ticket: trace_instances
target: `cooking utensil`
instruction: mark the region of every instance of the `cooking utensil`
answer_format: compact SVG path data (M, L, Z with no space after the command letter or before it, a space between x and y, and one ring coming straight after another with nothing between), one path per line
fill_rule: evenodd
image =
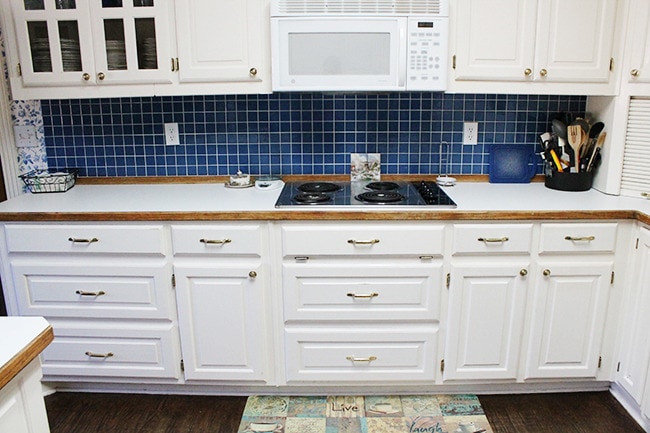
M587 171L591 171L593 169L593 165L597 154L599 153L603 146L606 138L607 134L606 132L602 132L598 137L595 147L590 157L589 161L587 165Z
M595 122L591 127L589 131L589 139L586 147L582 150L583 156L587 156L591 155L594 149L595 144L598 137L603 130L606 125L602 122Z
M576 169L576 172L579 172L580 162L580 147L582 146L583 138L583 128L579 125L570 125L567 129L568 140L569 144L573 150L574 154L574 159L573 163Z

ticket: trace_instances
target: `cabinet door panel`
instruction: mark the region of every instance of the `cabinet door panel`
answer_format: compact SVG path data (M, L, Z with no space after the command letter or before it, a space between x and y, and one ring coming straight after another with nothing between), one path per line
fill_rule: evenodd
M544 68L549 74L540 78L550 81L607 83L610 78L610 62L612 50L616 15L616 0L540 0L538 16L538 30L535 66L537 75Z
M540 263L540 276L537 282L533 303L535 307L533 312L531 336L527 360L526 378L596 378L609 296L611 274L613 262L584 262Z
M631 2L629 19L631 31L628 38L630 46L630 50L628 70L623 72L632 83L650 83L650 25L650 3L646 0L636 0ZM639 71L633 74L633 70Z
M525 72L527 68L533 68L533 61L535 45L535 26L536 2L516 0L458 0L456 8L458 16L456 33L458 49L456 55L456 65L455 76L457 80L492 80L525 81L529 79Z
M262 81L263 73L264 29L260 28L259 22L264 22L264 14L268 14L267 6L258 0L193 0L177 2L176 10L179 58L180 64L179 79L181 83L194 82ZM255 69L257 73L252 73L250 69Z
M508 379L515 380L517 376L528 282L524 270L528 269L528 263L524 261L520 263L479 265L475 264L452 267L449 300L449 312L444 375L444 380L483 379Z
M185 368L185 375L188 380L262 380L267 376L263 366L267 348L265 336L267 327L265 318L263 273L259 265L220 267L210 263L203 266L188 266L180 265L175 267L181 343ZM249 276L251 270L261 276L254 279Z

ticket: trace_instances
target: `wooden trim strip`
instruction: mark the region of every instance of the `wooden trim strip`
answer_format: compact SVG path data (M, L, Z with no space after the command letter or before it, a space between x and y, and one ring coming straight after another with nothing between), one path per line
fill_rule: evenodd
M0 370L0 389L8 383L18 374L48 346L53 341L54 337L52 326L50 325L36 337L22 350L6 363Z

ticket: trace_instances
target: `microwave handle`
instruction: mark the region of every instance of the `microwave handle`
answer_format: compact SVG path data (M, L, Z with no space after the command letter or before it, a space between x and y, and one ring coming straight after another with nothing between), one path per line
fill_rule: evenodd
M406 75L408 67L408 59L407 32L405 26L400 26L399 30L399 34L398 57L400 60L398 63L398 87L405 88Z

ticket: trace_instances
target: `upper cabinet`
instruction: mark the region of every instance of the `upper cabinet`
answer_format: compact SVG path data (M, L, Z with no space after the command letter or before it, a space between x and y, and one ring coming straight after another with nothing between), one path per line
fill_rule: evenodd
M231 93L261 93L270 91L270 48L268 42L269 11L268 0L249 0L241 2L232 0L187 0L181 1L143 0L12 0L1 4L8 50L9 74L13 99L87 98L96 97Z
M630 5L627 28L628 30L627 42L626 63L623 75L631 85L630 88L633 95L645 96L650 95L650 28L647 26L650 21L650 3L646 0L631 0Z
M618 4L617 0L459 0L451 4L456 8L453 12L452 48L453 70L450 81L450 90L460 92L483 92L488 91L527 93L591 94L613 94L616 89L616 77L614 73L614 52L615 32Z

